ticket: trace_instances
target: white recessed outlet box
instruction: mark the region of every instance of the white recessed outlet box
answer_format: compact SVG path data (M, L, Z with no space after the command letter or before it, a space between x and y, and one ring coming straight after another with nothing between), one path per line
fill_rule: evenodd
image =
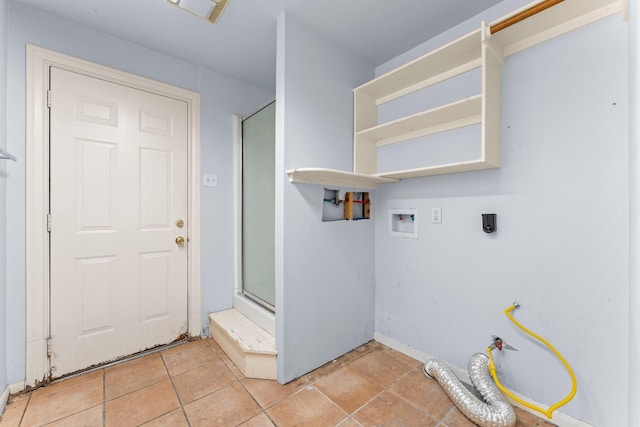
M419 236L418 232L419 228L418 225L419 223L418 208L393 208L388 210L389 235L394 237L409 238L417 239Z

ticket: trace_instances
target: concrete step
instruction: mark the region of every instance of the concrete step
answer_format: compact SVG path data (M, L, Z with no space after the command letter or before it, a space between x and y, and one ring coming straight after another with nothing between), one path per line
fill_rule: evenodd
M276 367L276 358L277 354L274 337L233 308L226 310L209 314L210 335L227 354L244 375L249 378L270 379L275 380L277 376Z

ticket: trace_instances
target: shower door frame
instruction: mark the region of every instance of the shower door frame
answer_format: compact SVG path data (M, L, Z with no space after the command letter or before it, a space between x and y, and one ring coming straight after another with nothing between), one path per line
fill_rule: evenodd
M275 307L269 304L265 306L255 299L245 294L243 287L243 208L242 204L243 196L243 143L242 136L243 120L262 110L276 101L274 97L253 112L245 116L234 114L232 118L233 122L233 154L234 174L233 178L234 196L234 264L233 307L274 336L275 336Z

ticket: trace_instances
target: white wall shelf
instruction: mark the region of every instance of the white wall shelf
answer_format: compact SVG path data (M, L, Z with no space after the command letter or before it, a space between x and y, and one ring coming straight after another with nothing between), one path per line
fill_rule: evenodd
M480 29L470 33L429 53L370 81L355 89L355 96L360 98L361 104L373 99L376 105L388 102L401 96L438 83L454 76L479 67L481 63L481 51L480 46L481 40ZM374 124L367 114L356 121L356 130L361 130Z
M387 123L369 128L356 133L356 138L365 141L374 142L377 147L403 141L408 139L415 138L474 124L479 124L482 120L482 98L480 94L469 98L438 107L406 117Z
M354 89L354 172L315 168L294 169L287 172L292 182L338 185L372 189L381 183L397 182L402 179L496 168L500 168L501 94L501 69L505 57L575 29L620 12L626 17L629 0L564 0L528 17L526 12L547 2L538 0L488 25L482 21L480 28ZM459 128L475 124L480 124L480 157L467 161L378 173L378 147ZM481 94L423 111L385 123L378 123L378 106L473 70L481 68ZM527 17L498 31L493 31L496 25L523 15Z
M418 177L439 175L473 171L488 169L486 161L480 160L471 160L473 161L458 162L426 167L403 170L379 174L377 176L384 178L391 178L399 180Z
M330 185L370 189L375 189L379 183L391 183L398 182L399 179L366 174L361 174L345 171L331 169L315 168L302 168L300 169L288 170L287 173L291 182Z

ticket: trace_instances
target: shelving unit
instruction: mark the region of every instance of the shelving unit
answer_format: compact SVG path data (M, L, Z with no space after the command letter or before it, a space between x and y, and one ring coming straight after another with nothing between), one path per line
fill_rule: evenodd
M381 183L396 182L401 179L478 170L500 167L501 93L501 69L505 57L585 25L618 13L626 17L628 0L544 0L534 2L488 25L482 21L480 28L354 89L354 172L315 168L296 169L287 172L292 182L341 185L372 189ZM463 127L477 124L481 126L480 155L477 159L440 165L378 173L378 147ZM481 90L479 94L445 105L423 111L385 123L378 123L378 106L460 75L477 68L481 68Z
M377 147L479 123L481 127L481 158L470 162L408 170L401 170L379 175L383 177L405 178L430 175L470 170L500 166L500 113L502 49L486 36L488 28L483 21L481 28L354 89L355 132L354 141L354 173L377 174ZM378 124L377 106L407 94L444 81L478 67L482 69L481 93L471 97L425 111L387 123ZM473 169L467 169L467 165L473 165Z

